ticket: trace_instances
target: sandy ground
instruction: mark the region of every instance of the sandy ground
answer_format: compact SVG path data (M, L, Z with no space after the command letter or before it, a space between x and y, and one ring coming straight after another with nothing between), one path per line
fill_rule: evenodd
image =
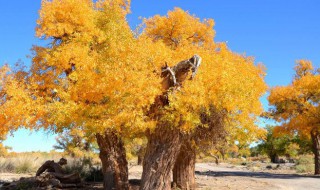
M197 189L204 190L267 190L320 190L320 176L305 175L289 174L284 174L284 172L289 173L291 171L284 171L280 172L275 170L253 171L248 169L245 167L237 166L237 167L227 164L223 164L217 165L209 163L200 163L196 165L196 179L198 187ZM0 182L8 182L19 179L21 177L29 177L35 174L22 174L0 173ZM129 179L140 179L142 171L142 166L129 166Z
M204 163L202 164L197 164L196 167L197 172L196 178L199 185L199 189L203 189L222 190L226 189L243 190L266 190L264 189L273 190L320 190L320 176L311 176L292 174L285 174L282 172L269 170L267 171L253 171L249 170L244 167L236 167L222 164L218 166L212 164Z

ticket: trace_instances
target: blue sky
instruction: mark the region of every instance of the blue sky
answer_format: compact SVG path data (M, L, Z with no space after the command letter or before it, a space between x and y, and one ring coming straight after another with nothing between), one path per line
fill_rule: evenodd
M132 13L128 17L129 24L134 27L140 23L139 17L150 17L156 14L164 15L175 7L180 7L201 18L213 18L216 24L214 28L216 31L215 41L220 42L224 40L233 51L256 57L256 62L262 62L267 68L266 82L271 87L277 85L285 85L291 82L293 74L293 68L296 60L303 59L311 60L316 67L320 66L320 2L316 0L293 0L289 1L269 0L262 1L250 0L227 0L223 1L205 0L172 0L168 1L160 0L132 0ZM2 0L0 3L0 24L1 28L0 33L0 64L13 64L20 60L30 65L30 60L25 57L30 54L30 50L33 44L46 44L35 37L34 29L36 21L41 3L41 0L26 1L27 0L18 0L14 1ZM54 143L54 135L42 132L32 133L24 130L20 130L12 136L9 136L5 144L12 147L14 151L35 151L39 150L46 151L51 150ZM261 98L265 108L267 108L267 103L266 98Z

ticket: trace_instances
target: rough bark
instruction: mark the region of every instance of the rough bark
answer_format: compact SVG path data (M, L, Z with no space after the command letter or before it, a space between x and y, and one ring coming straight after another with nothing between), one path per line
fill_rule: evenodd
M315 175L319 175L320 173L320 135L319 131L315 130L311 132L312 143L313 147L314 158L315 168Z
M143 163L143 171L140 189L143 190L171 190L171 183L170 172L173 170L174 164L178 155L182 141L181 134L179 130L181 123L177 126L173 126L173 130L169 128L170 125L162 124L158 125L154 131L148 135L148 143ZM201 57L195 55L189 59L180 62L173 67L169 67L166 65L162 68L161 77L163 78L162 85L164 90L163 94L156 97L155 102L150 108L148 115L158 121L162 116L162 108L169 105L168 92L174 93L178 89L182 87L182 83L186 80L190 70L192 73L190 80L194 78L198 68L201 63ZM181 117L179 121L182 121Z
M98 133L96 136L100 151L100 157L102 164L102 171L104 175L104 190L129 190L128 171L128 163L126 159L126 154L123 142L121 138L117 136L114 132L106 132L102 135Z
M141 183L140 190L171 190L171 179L170 172L172 171L181 146L181 136L179 132L180 131L168 129L158 127L155 132L149 135L149 139L143 163L143 170L142 179Z
M196 189L195 176L195 172L196 152L194 145L193 147L190 141L189 141L182 144L180 151L174 166L173 173L173 182L179 189L184 190L192 190Z

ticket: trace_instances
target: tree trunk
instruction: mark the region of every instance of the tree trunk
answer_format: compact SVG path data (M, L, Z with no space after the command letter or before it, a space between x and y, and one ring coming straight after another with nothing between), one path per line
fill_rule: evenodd
M141 147L137 153L138 159L137 163L138 165L142 165L144 158L144 149L146 148L142 147Z
M215 160L216 165L219 165L219 157L215 155L213 155L211 154L212 157L216 159Z
M196 188L195 177L195 172L196 152L194 145L193 147L190 141L186 142L186 143L182 144L179 154L174 166L173 173L173 182L179 189L184 190L193 190Z
M163 127L157 127L153 133L148 136L148 142L144 159L143 164L143 171L141 183L140 190L171 190L171 178L170 174L173 168L181 146L181 136L179 131L175 130L167 129Z
M320 173L320 133L316 130L314 131L312 131L311 134L312 141L313 147L314 158L315 168L315 175L319 175Z
M143 163L143 171L140 190L171 190L171 178L170 174L173 169L176 160L182 143L182 136L179 130L180 122L178 126L174 126L173 129L169 129L166 124L157 126L154 132L148 135L148 142ZM154 104L150 108L148 115L159 121L158 118L164 113L159 113L159 109L169 105L168 92L174 93L177 89L181 87L189 72L191 69L192 73L190 79L193 79L201 62L201 56L195 55L189 59L180 62L173 67L169 67L167 64L162 68L161 75L163 78L162 85L165 92L157 97Z
M279 163L279 156L276 154L272 154L268 157L270 157L272 163Z
M102 170L104 177L104 190L129 190L128 171L128 163L126 159L126 154L123 142L121 138L117 136L114 132L107 131L104 135L98 134L96 136L100 151L100 157L102 164Z

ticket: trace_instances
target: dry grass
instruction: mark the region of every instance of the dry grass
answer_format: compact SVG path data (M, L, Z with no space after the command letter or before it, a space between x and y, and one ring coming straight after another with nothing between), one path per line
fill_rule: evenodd
M0 158L0 172L19 173L32 173L37 171L37 170L45 161L50 160L57 160L62 157L60 153L46 153L34 152L32 153L13 153L8 155L8 157L2 158Z
M314 160L313 155L303 155L299 156L299 157L297 161L297 166L296 164L295 168L298 174L299 173L307 173L311 174L314 173Z
M62 156L68 160L68 164L65 167L65 173L79 173L82 178L88 181L102 181L101 164L100 160L97 155L89 158L73 158L63 155L63 153L55 152L48 153L42 152L33 152L31 153L10 153L6 158L0 157L0 173L6 173L29 174L35 174L39 167L48 160L53 160L57 162Z

